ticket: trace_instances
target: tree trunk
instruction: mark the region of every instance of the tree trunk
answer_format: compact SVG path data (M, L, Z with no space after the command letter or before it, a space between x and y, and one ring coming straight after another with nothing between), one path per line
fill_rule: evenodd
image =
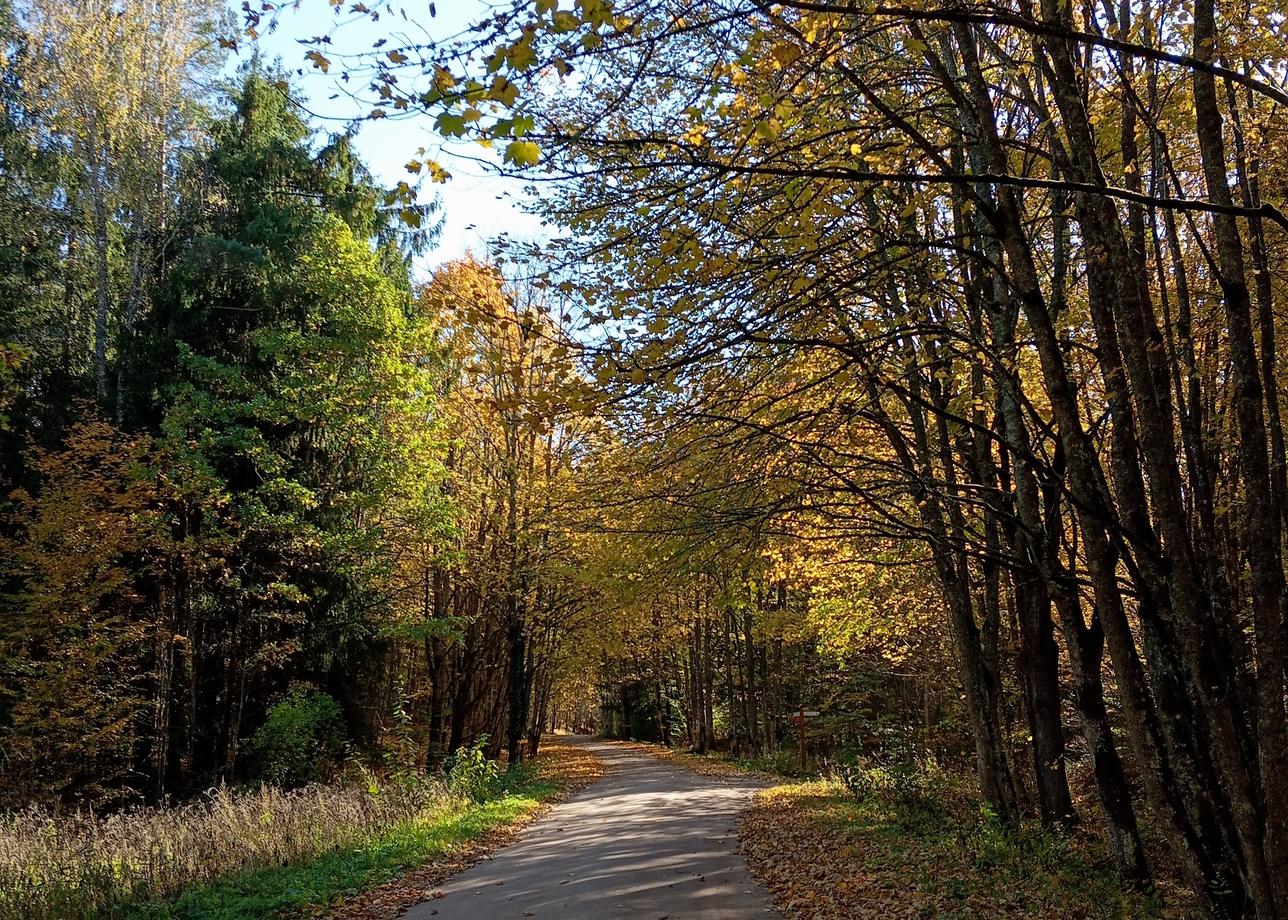
M1251 307L1243 250L1236 219L1225 213L1211 215L1229 343L1240 465L1245 497L1260 504L1244 514L1244 538L1250 575L1253 622L1255 626L1257 751L1262 785L1260 800L1265 815L1256 815L1257 796L1249 795L1235 809L1252 897L1260 917L1276 917L1280 906L1288 909L1288 778L1283 769L1288 748L1284 703L1285 675L1282 632L1284 613L1284 573L1281 549L1281 510L1273 506L1278 495L1270 468L1263 405L1264 398L1250 316ZM1209 198L1218 206L1232 206L1221 118L1213 74L1195 68L1191 75L1199 149ZM1218 40L1213 0L1196 0L1194 6L1193 55L1202 62L1215 61ZM1264 345L1273 353L1273 339Z

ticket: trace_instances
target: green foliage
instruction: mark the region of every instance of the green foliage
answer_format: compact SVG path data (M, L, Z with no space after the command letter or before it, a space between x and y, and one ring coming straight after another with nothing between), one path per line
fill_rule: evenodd
M1047 872L1055 871L1077 860L1079 855L1070 838L1031 822L1025 822L1016 829L1008 828L986 804L981 804L978 820L974 827L961 833L962 844L971 855L977 868L986 871L1018 859L1029 862Z
M502 774L499 763L484 753L488 737L482 736L471 745L460 748L448 757L444 764L443 770L449 790L468 799L478 802L484 801L496 793Z
M354 617L354 610L372 610L389 554L378 551L390 512L421 505L430 528L443 516L434 486L441 476L433 427L434 345L427 323L412 312L405 265L394 265L368 241L383 234L379 192L355 161L348 141L338 138L315 155L308 147L309 132L274 83L252 74L243 86L233 117L220 129L208 164L232 206L196 232L176 258L168 296L159 301L151 334L149 365L179 369L159 386L159 425L186 465L227 493L244 567L237 588L287 648L314 649L322 662L358 656L375 625Z
M254 759L260 779L275 785L291 788L326 778L335 770L343 753L346 739L341 707L332 697L314 688L297 684L280 700L270 707L265 722L254 734L247 745L248 754Z
M397 592L390 584L405 545L436 546L450 529L450 506L442 494L444 442L436 420L442 369L433 321L413 303L408 260L436 231L428 208L418 233L409 232L391 204L356 156L349 135L317 139L280 78L252 70L234 91L231 113L210 125L210 146L183 156L157 270L142 277L137 326L115 355L123 388L116 423L68 421L96 416L103 407L70 402L77 389L94 391L82 347L94 338L82 321L79 340L40 312L64 268L57 217L58 165L6 68L0 86L0 203L31 199L25 207L0 209L0 482L21 485L0 520L0 739L7 761L0 797L105 803L191 792L234 769L238 737L274 781L304 783L338 755L323 722L338 722L339 712L315 713L293 696L269 712L265 703L297 679L339 689L333 705L351 715L362 710L363 675L385 648ZM124 229L110 226L113 254Z
M400 686L392 708L392 724L377 741L381 764L385 773L398 781L416 781L422 773L418 763L420 751L413 714Z
M772 774L789 777L803 775L800 767L798 750L789 746L779 748L767 754L736 758L736 762L740 768L752 772Z
M0 342L0 434L10 431L10 423L7 411L11 406L18 391L17 380L17 373L25 357L24 351L16 345Z
M867 753L845 753L832 764L832 771L850 793L858 800L875 799L885 803L909 808L920 807L935 807L946 786L943 770L932 753L911 744Z

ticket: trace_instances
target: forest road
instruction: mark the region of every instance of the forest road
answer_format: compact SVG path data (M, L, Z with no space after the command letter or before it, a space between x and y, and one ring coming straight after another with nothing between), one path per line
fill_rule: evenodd
M750 920L778 917L765 890L750 876L742 856L735 854L739 816L759 786L749 779L709 777L678 770L650 756L604 743L575 739L604 760L609 773L526 829L517 841L443 884L441 896L414 906L404 916L413 920Z

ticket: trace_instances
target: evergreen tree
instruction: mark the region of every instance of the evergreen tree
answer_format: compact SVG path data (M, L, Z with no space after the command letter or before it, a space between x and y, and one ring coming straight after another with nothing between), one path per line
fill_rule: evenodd
M231 669L208 687L220 730L208 740L207 755L224 769L233 764L240 727L249 715L240 707L247 696L261 704L293 679L303 677L349 692L345 672L379 650L376 636L386 567L382 517L391 505L417 495L433 505L437 475L431 377L435 347L429 326L413 309L406 251L379 189L356 157L347 134L312 150L312 133L283 82L254 70L243 80L230 117L215 128L213 149L195 165L202 189L187 238L179 243L141 344L136 380L156 372L140 402L142 418L156 428L170 459L170 472L194 509L189 519L225 534L239 563L234 576L219 579L205 603L208 658L193 669L205 673Z

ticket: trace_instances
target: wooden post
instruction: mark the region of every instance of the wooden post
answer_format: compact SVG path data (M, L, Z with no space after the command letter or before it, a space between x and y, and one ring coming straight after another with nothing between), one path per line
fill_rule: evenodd
M806 755L805 712L803 705L797 717L798 727L799 757L799 768L802 773L806 770Z

